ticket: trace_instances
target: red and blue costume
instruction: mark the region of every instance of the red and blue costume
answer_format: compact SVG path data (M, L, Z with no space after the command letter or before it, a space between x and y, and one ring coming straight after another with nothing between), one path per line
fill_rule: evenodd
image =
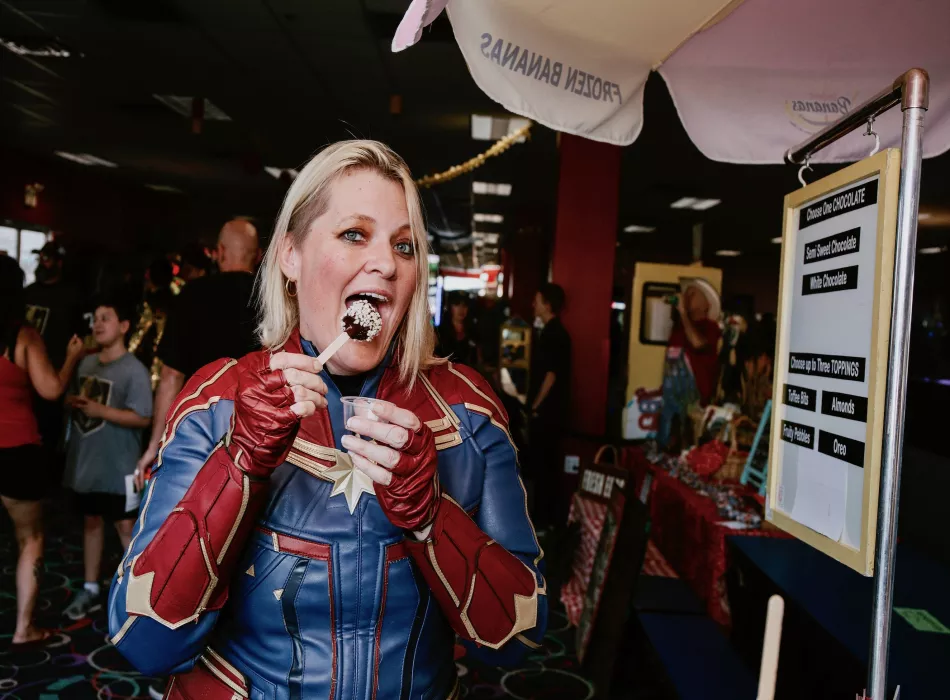
M109 615L111 641L143 674L173 673L167 698L355 699L450 698L459 694L453 652L456 633L479 655L498 665L512 664L542 640L547 614L545 583L539 567L542 554L526 511L526 499L504 412L485 380L467 367L445 364L424 371L409 393L398 380L398 368L389 357L364 383L361 395L385 399L415 413L425 425L412 436L389 487L366 487L339 446L344 433L341 396L326 373L328 408L298 422L288 411L293 399L280 372L267 371L269 352L209 364L190 379L169 413L163 443L143 499L133 538L110 590ZM295 333L283 349L316 356L314 348ZM432 527L424 542L407 532Z

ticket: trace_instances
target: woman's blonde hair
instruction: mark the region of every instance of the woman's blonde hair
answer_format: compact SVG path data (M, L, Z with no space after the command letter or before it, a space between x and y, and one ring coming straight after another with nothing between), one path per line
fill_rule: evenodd
M347 172L359 169L371 170L404 188L416 262L416 284L410 304L396 336L400 381L409 387L413 385L418 372L438 362L434 356L435 336L430 322L427 294L428 281L427 236L419 194L405 161L385 144L370 140L347 140L330 145L311 159L294 180L285 197L258 277L256 293L259 312L258 334L264 349L275 349L283 345L299 324L299 311L296 299L287 294L287 279L279 265L279 251L286 237L290 235L293 245L299 248L305 239L313 222L327 211L332 186L336 179Z

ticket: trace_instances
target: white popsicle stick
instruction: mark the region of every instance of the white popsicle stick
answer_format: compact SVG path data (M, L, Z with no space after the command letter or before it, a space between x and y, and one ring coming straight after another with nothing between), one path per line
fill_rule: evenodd
M768 605L764 640L760 671L757 700L774 700L784 609L784 598L774 594L770 599Z
M350 338L348 334L344 330L317 358L317 360L324 368L329 360Z

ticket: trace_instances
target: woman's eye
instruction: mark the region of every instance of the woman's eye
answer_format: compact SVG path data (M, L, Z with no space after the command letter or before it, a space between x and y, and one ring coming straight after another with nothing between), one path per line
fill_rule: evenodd
M346 240L352 242L359 242L365 239L363 233L357 230L351 229L344 232L341 236Z
M410 242L399 242L394 245L394 250L401 254L409 256L413 255L414 251L413 244Z

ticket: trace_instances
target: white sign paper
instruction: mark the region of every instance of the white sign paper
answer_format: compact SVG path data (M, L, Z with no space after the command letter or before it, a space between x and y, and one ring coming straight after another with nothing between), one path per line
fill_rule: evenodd
M825 194L793 211L796 228L793 276L789 297L783 300L783 323L788 323L786 353L775 361L783 363L787 373L773 404L781 441L774 447L782 451L782 469L775 507L796 521L832 539L856 549L860 547L868 409L869 377L875 295L880 175L876 175Z

